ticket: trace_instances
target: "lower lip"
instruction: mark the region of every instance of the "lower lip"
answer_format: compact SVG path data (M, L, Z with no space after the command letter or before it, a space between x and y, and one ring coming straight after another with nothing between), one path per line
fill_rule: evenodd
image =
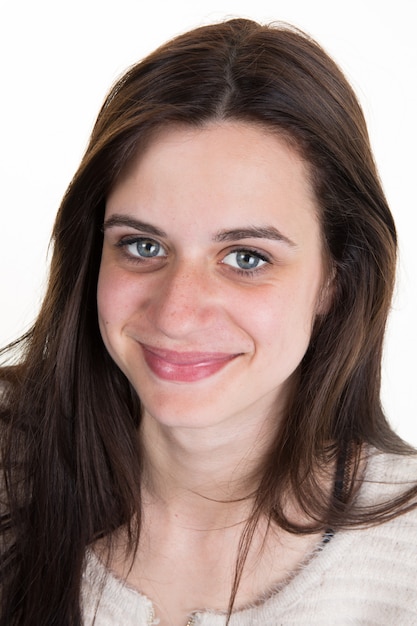
M146 348L142 345L143 352L145 360L150 370L158 377L163 380L179 382L195 382L210 377L219 371L234 359L238 355L225 355L205 357L200 360L194 360L191 362L178 362L178 359L160 354L158 354Z

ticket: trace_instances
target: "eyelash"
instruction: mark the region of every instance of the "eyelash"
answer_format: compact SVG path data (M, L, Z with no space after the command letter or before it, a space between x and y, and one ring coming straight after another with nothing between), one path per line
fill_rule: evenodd
M246 269L235 267L229 266L234 272L241 276L248 278L255 278L259 273L264 272L271 263L270 258L263 253L256 249L248 247L240 247L231 250L226 254L224 258L231 254L244 253L255 258L264 262L260 267L256 267L252 269ZM225 265L229 265L223 262L221 262Z
M135 263L142 263L147 260L155 258L165 258L162 256L151 256L147 257L138 255L138 256L133 255L127 250L128 246L142 242L148 242L153 243L157 245L164 251L164 247L159 242L149 237L138 236L131 237L122 239L115 244L117 248L121 249L123 254L127 259L129 261Z
M224 265L228 266L234 273L247 278L251 278L264 271L271 262L270 258L262 252L254 248L246 247L240 247L228 251L221 262ZM159 256L141 257L140 255L136 256L128 252L127 247L130 245L143 241L143 242L148 241L157 244L164 251L164 246L157 241L149 237L135 236L119 240L115 245L122 250L124 256L132 263L142 263L147 260L158 258L158 259L165 258L164 256ZM231 254L237 254L239 253L245 253L263 262L262 266L251 269L246 269L235 267L229 264L224 263L224 259Z

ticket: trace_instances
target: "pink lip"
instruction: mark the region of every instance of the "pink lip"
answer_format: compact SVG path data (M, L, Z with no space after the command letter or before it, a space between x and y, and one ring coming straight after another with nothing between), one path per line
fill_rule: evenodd
M168 350L163 350L141 344L145 360L150 369L155 375L164 380L180 382L193 382L201 380L214 374L239 355L235 354L215 352L179 352Z

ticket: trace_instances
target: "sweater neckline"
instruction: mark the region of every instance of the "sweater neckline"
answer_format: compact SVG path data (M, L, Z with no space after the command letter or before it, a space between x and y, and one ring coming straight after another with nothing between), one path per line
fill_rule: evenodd
M322 540L286 580L271 586L258 600L234 610L231 617L230 626L246 624L262 623L263 614L269 615L274 606L279 606L279 610L284 610L299 601L311 586L315 585L320 578L321 574L338 562L349 545L354 540L353 531L346 531L336 532L330 542L324 546ZM154 603L151 599L121 579L112 571L108 569L94 552L90 550L87 556L87 565L86 576L101 581L100 586L104 595L108 589L113 602L122 609L132 604L146 610L148 614L155 615ZM210 626L224 626L225 611L201 608L192 612L193 619L192 624L204 625L209 618Z
M349 550L355 539L356 529L345 529L335 533L331 541L324 545L322 539L303 562L285 581L271 586L261 598L252 604L236 609L232 614L229 626L248 625L262 622L274 610L284 611L300 601L310 588L318 583L322 575L328 570L339 564L346 550ZM107 587L111 593L114 603L122 608L133 603L138 607L145 608L154 614L153 604L151 600L135 588L131 587L105 566L93 550L88 550L86 576L102 581L101 588L105 595ZM369 453L367 457L366 477L361 487L358 497L359 502L367 501L369 492L373 490L373 478L378 475L378 459L389 456ZM207 609L198 609L193 612L193 624L216 626L224 626L224 620L225 612Z

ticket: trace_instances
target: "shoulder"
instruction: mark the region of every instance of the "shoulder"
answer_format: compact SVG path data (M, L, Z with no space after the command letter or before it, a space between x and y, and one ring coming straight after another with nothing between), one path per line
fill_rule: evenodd
M126 626L136 626L140 624L152 624L154 615L152 604L149 599L127 585L107 569L92 550L87 550L85 568L82 582L81 601L84 624L96 624L102 626L111 626L115 624L122 624Z
M383 453L375 450L370 450L367 456L366 467L357 501L358 508L370 513L374 510L383 512L383 517L372 524L367 523L356 530L350 531L362 553L362 560L370 566L376 572L375 565L379 559L381 569L390 565L392 576L396 570L399 580L404 580L408 566L414 577L417 577L417 454L401 455Z
M381 472L393 481L408 479L417 481L417 449L414 453L406 454L396 454L383 452L371 447L366 454L368 461L368 473L371 477L376 471Z
M381 452L374 449L369 449L365 456L365 469L362 479L362 483L358 498L358 503L362 506L374 506L383 503L399 499L408 492L410 493L410 504L414 502L417 506L417 454L400 455ZM413 489L415 491L414 498L412 496Z
M374 507L380 510L386 503L388 512L394 502L398 502L398 508L383 521L354 528L337 531L329 543L320 547L311 560L281 589L264 604L250 611L236 614L230 626L246 626L254 624L282 624L298 626L345 626L351 624L390 626L395 623L404 626L415 626L417 622L417 455L393 455L370 450L366 454L366 465L358 498L358 505L369 511ZM403 505L404 494L408 494Z

